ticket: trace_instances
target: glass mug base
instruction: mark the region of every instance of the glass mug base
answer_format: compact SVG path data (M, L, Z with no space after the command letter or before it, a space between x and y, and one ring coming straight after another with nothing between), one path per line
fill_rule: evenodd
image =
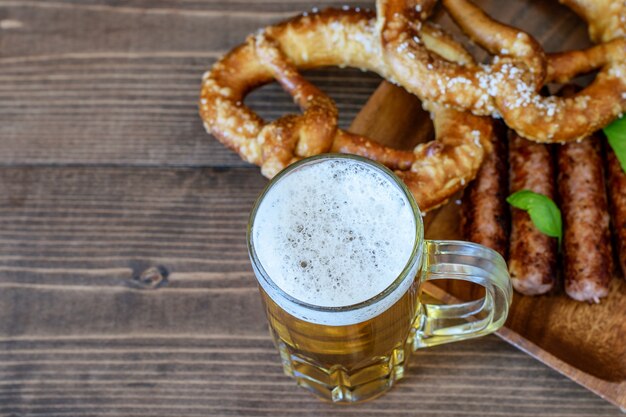
M284 373L295 380L298 385L323 400L339 404L345 404L363 402L374 399L388 391L396 382L404 377L412 350L410 346L401 344L394 348L389 354L372 358L371 363L351 371L340 365L334 365L329 368L296 352L270 332L279 351Z

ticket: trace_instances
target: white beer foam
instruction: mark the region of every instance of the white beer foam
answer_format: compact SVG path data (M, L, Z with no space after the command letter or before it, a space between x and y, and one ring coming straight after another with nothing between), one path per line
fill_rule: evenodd
M283 177L269 190L258 208L254 221L252 236L257 256L263 268L274 283L283 291L299 301L322 307L340 307L357 304L373 297L385 290L401 273L411 256L416 237L416 219L409 201L404 193L387 175L366 163L347 159L330 159L303 166Z

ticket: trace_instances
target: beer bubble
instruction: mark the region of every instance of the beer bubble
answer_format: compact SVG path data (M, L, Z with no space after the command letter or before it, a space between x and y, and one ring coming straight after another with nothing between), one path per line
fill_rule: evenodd
M383 172L358 161L337 159L304 166L283 177L267 192L256 213L253 231L253 241L258 258L267 274L281 290L300 301L319 306L338 307L356 304L371 298L385 290L403 270L411 255L415 239L416 228L414 214L406 196Z

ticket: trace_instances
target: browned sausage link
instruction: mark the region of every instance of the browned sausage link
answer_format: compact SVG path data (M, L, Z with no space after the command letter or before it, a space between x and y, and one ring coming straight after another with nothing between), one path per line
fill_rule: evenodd
M610 241L609 218L599 139L592 136L579 143L571 143L560 146L558 152L558 184L564 228L564 248L563 255L565 286L566 293L575 300L597 302L608 294L612 268L612 259Z
M512 207L511 238L509 252L509 269L513 286L518 292L528 295L534 295L546 293L552 289L556 281L557 240L542 233L534 226L527 212ZM555 189L554 182L554 163L547 145L531 142L513 132L509 130L510 193L525 189L545 195L554 200Z
M612 227L616 236L619 261L623 276L626 278L626 174L622 169L618 160L614 153L607 143L608 186L610 201L612 223Z
M465 239L491 248L497 251L506 259L508 248L508 240L509 218L506 200L508 193L508 177L506 135L506 127L498 122L494 127L494 134L492 138L493 151L486 157L475 179L465 190L461 213L461 229Z

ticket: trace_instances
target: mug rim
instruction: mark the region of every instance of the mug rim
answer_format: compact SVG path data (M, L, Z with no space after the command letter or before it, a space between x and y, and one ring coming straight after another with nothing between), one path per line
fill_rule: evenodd
M300 307L319 312L345 312L354 311L371 306L390 296L406 279L413 279L415 276L409 276L414 269L416 262L421 261L422 255L422 247L424 242L423 223L421 212L412 193L401 179L388 168L375 161L358 155L334 153L325 153L302 159L288 166L272 178L255 201L247 225L246 237L248 252L256 274L257 281L261 284L261 279L282 298ZM305 166L335 159L351 160L368 165L380 172L401 190L411 206L415 220L415 238L412 250L403 269L393 281L382 291L368 299L354 304L343 306L321 306L305 302L294 297L282 290L271 278L264 268L256 252L253 236L254 221L258 210L265 197L274 186L289 174ZM272 294L266 291L273 300Z

